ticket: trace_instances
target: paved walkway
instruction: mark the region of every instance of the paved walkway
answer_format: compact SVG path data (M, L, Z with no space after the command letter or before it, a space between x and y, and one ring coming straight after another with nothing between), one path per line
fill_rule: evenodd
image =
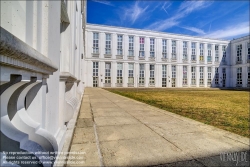
M167 166L235 166L237 161L233 162L229 154L221 154L224 153L230 153L237 152L241 157L238 161L237 166L244 165L249 165L249 159L245 162L245 150L249 150L249 139L198 122L145 104L131 99L114 94L99 88L86 88L80 112L71 147L71 152L78 151L84 152L81 157L83 161L78 164L78 166L148 166L152 165ZM68 161L68 166L77 166Z

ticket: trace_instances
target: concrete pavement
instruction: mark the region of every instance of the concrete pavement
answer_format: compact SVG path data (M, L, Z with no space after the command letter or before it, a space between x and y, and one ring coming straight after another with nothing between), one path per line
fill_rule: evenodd
M249 165L249 151L247 155L245 150L249 150L249 139L184 117L148 105L107 91L99 88L86 88L72 142L70 152L82 152L77 160L73 158L68 160L67 166L152 166L156 165L161 166L236 166ZM234 160L238 155L240 158Z

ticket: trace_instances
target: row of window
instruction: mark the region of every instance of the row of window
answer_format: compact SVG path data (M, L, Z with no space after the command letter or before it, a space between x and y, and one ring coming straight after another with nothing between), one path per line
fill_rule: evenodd
M200 85L204 85L204 67L198 67L192 66L191 69L191 85L196 85L197 73L195 68L199 68L199 83ZM128 67L128 84L134 85L134 64L129 62ZM111 63L105 63L105 83L110 85L111 81ZM139 64L139 85L144 85L145 83L145 64ZM117 84L122 84L123 82L123 64L121 63L117 63ZM155 65L150 64L149 69L150 74L149 81L149 85L154 85L155 83ZM162 65L162 87L166 87L167 83L167 65ZM187 66L182 66L183 70L183 86L188 85L188 75ZM176 75L176 66L172 65L171 68L171 73L172 87L175 87ZM207 67L207 85L211 85L212 79L212 69L211 67ZM240 67L241 68L237 68L237 85L242 85L242 68ZM96 78L98 77L98 62L93 62L93 77ZM222 86L225 87L226 85L226 68L222 68ZM219 85L219 69L217 66L215 69L215 75L214 79L215 81L215 85ZM248 84L250 84L250 67L248 67ZM96 79L93 79L93 85L96 85L97 83Z
M99 33L93 33L93 53L98 55L99 51ZM117 35L117 55L122 55L123 53L123 36L121 35ZM140 36L139 41L139 57L144 57L145 55L145 38ZM111 34L106 34L105 47L105 54L111 54ZM129 56L134 56L134 36L129 36L128 39L129 44L129 48L128 50ZM150 38L150 57L155 57L155 40L154 38ZM163 38L162 43L162 56L163 58L167 58L167 40ZM174 61L176 58L176 41L172 39L171 43L172 49L172 55L171 57ZM196 43L192 41L191 45L192 51L192 60L196 60ZM187 59L187 43L185 40L183 43L183 59ZM208 43L207 47L208 53L207 53L209 58L208 59L210 62L212 55L212 45ZM219 61L219 45L215 45L215 61ZM204 52L204 44L200 42L200 56L201 56L200 60L203 60ZM226 46L222 46L223 58L224 60L226 56Z
M93 53L98 55L99 51L99 33L93 33ZM139 57L144 59L145 55L145 38L140 36L139 41ZM123 35L117 35L117 55L123 55ZM111 53L111 34L106 34L105 47L105 54L110 55ZM128 52L129 56L134 56L134 36L130 36L128 37L129 47ZM237 63L241 63L242 59L242 44L236 46L236 54L237 56L236 61ZM167 51L167 41L166 39L162 39L162 58L166 59L168 58ZM175 40L171 40L171 58L172 60L176 60L176 42ZM196 47L197 43L193 42L191 42L191 59L192 61L196 61L196 53L197 55ZM154 38L150 38L150 57L153 58L155 57L155 40ZM188 58L188 43L187 41L183 41L183 60L187 60ZM207 61L210 62L212 61L212 46L211 44L207 44ZM204 43L200 43L199 46L199 55L200 55L199 59L200 61L204 61ZM214 47L215 53L215 62L219 62L219 45L215 45ZM226 47L224 44L222 47L222 62L226 62ZM247 48L248 55L248 60L250 60L250 43L248 43Z
M242 44L240 44L236 46L236 64L241 64L242 62ZM249 63L250 57L250 43L247 43L247 57Z
M237 80L236 84L238 84L235 86L242 86L242 67L238 67L240 68L237 68ZM250 85L250 67L248 67L247 70L247 76L248 74L247 82L249 88Z

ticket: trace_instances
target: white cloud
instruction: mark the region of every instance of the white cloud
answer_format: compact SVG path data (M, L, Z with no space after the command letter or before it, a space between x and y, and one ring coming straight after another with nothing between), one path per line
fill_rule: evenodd
M114 6L111 2L104 0L92 0L92 1L106 5L110 6Z
M213 38L230 38L241 35L249 34L249 22L242 22L244 23L233 25L235 26L229 26L224 29L217 30L208 34L206 34L206 37Z
M211 27L211 23L210 22L209 31L210 32Z
M194 27L180 27L194 32L196 32L198 34L205 35L206 33L201 29Z
M209 2L207 1L202 0L200 1L186 1L181 4L177 12L177 13L182 12L184 14L188 14L192 12L193 11L202 9L207 7L211 5L214 2L210 1Z
M210 12L209 13L209 17L205 17L199 24L198 22L199 27L203 27L209 24L210 24L216 20L217 20L224 17L225 16L231 14L229 17L232 18L237 17L237 14L232 14L232 12L233 12L239 8L247 4L240 2L234 2L222 3L224 4L217 9L218 10L214 10ZM249 17L249 10L246 11L242 13L242 12L240 13L244 15L239 16L236 20L240 20L238 19L243 18Z
M171 6L172 2L168 1L164 2L164 3L161 9L165 11L165 14L166 12L169 16L169 14L166 9L167 9Z
M159 31L162 31L174 26L179 24L179 22L175 20L171 19L167 19L163 21L158 21L154 23L153 23L149 26L145 28L147 29Z
M177 13L173 16L164 20L157 21L153 23L147 27L146 28L146 29L150 29L159 31L163 31L167 29L177 25L180 23L180 19L184 18L185 17L192 12L198 10L205 8L209 6L214 2L210 1L184 1L180 6L176 12Z
M134 5L130 7L126 8L123 8L123 12L119 12L123 15L121 16L123 21L124 21L128 20L132 22L132 24L139 18L143 16L148 8L150 6L147 6L143 7L139 6L139 2L137 0Z

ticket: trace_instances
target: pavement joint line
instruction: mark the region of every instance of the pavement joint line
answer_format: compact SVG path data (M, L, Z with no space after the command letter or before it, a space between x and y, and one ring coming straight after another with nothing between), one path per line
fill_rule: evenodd
M100 163L100 167L103 167L104 166L103 162L103 158L101 153L99 139L97 133L95 122L93 127L94 127L95 136L96 140L96 144L98 152L99 159Z
M184 151L172 142L167 139L155 131L146 124L141 121L126 111L126 112L138 121L147 127L152 131L162 138L167 141L178 149L180 150L178 151ZM118 105L113 102L111 103L113 103L120 108ZM113 93L113 94L117 95L114 93ZM105 91L107 91L106 89Z
M129 100L131 100L137 103L149 106L150 109L153 109L153 111L159 112L172 117L178 119L182 121L186 121L178 115L177 115L174 113L170 112L170 114L169 114L165 112L167 110L162 111L163 109L158 108L154 106L152 106L146 103L133 99L129 98L130 97L123 96L119 94L113 93L115 94L123 98L125 98ZM103 90L107 91L108 90L103 89ZM191 119L190 119L190 120L194 121ZM114 92L110 92L112 93ZM168 110L167 112L169 112Z
M138 125L138 123L126 124L122 123L124 124L120 124L106 125L98 125L98 127L104 127L117 126L130 125Z
M225 137L235 141L243 144L249 146L249 144L247 144L238 140L237 140L225 135L222 135Z
M122 98L128 99L138 103L147 105L148 106L154 110L154 109L158 112L162 113L168 116L170 116L174 118L179 120L180 121L188 123L190 125L194 125L192 124L193 122L198 124L202 126L204 124L200 122L187 117L184 117L175 113L161 109L154 106L152 106L143 102L135 100L125 96L122 96L122 95L111 92L109 92L115 94L121 97ZM215 129L216 131L220 131L224 133L228 133L228 131L214 127L215 126L208 125L206 124L207 127ZM225 135L223 135L223 136L235 141L243 144L249 146L249 144L247 144L236 139L234 139ZM106 91L108 90L102 89ZM169 112L171 113L166 113Z
M116 141L124 141L136 139L143 139L147 138L145 139L152 138L156 138L152 136L150 137L135 137L124 139L120 139L110 140L100 141L100 143L104 143L107 142L105 143Z
M113 126L134 125L134 124L103 125L101 126L98 125L98 121L94 122L99 117L95 117L94 114L95 112L98 113L92 105L92 101L93 99L88 102L91 108L90 112L92 118L94 131L96 139L95 139L99 144L100 152L97 152L98 156L96 158L95 162L97 162L101 155L103 162L104 167L106 163L106 155L101 153L106 151L102 148L104 144L102 143L107 143L115 141L127 141L132 139L135 140L141 138L149 138L157 137L160 133L160 136L166 141L167 139L162 136L161 131L158 133L152 125L154 125L154 121L151 123L146 123L141 121L136 118L141 117L137 115L134 116L132 115L133 111L128 110L124 110L122 106L120 108L120 104L124 103L124 104L128 103L128 107L128 108L132 108L129 104L131 102L141 103L146 106L145 110L150 107L153 111L156 108L156 112L163 113L163 114L179 120L179 121L187 123L188 125L192 125L193 127L197 126L205 129L203 133L208 134L207 131L215 131L220 132L221 137L229 138L239 150L237 148L237 151L250 151L244 146L249 146L246 141L236 136L231 136L229 132L221 129L210 126L189 118L181 116L163 109L159 109L159 108L137 101L133 99L110 92L107 95L105 92L93 93L96 91L90 91L89 94L94 93L94 96L85 97L91 99L92 97L101 96L100 99L104 98L108 101L113 103L115 107L114 108L119 111L125 112L140 123L144 126L149 128L154 133L148 137L147 136L143 137L138 137L125 139L123 138L116 140L104 140L99 141L98 135L101 140L101 134L98 128L101 127ZM147 166L148 167L160 167L182 165L184 166L189 164L195 166L207 167L212 164L207 163L206 159L210 162L213 162L213 158L220 156L220 154L218 154L218 150L214 152L207 152L207 154L196 154L197 151L201 151L202 148L198 148L189 150L190 149L186 149L182 148L183 158L179 158L172 162L171 160L166 162L164 162ZM174 135L182 135L188 133L195 133L200 131L191 131L193 132L177 133L172 134ZM212 134L214 135L209 134L210 137L217 140L221 140L215 137L218 133ZM157 126L158 124L156 122L156 127L161 128L168 132L170 130ZM112 119L112 116L98 116L100 117L104 117ZM236 150L230 148L228 151L236 151ZM221 165L215 160L215 165ZM113 116L116 117L126 117L124 116ZM103 106L97 106L101 109ZM179 149L174 149L175 151L179 151ZM168 134L164 137L168 138ZM116 95L120 96L120 98L115 96ZM94 103L99 101L94 100ZM243 143L242 147L239 146ZM176 140L170 140L174 142ZM96 145L97 149L98 149L97 143ZM172 144L170 141L170 145ZM123 99L129 99L127 100Z
M100 167L104 167L102 154L101 153L100 145L98 136L96 128L96 124L94 118L92 107L91 102L90 103L91 113L92 117L93 125L95 135L96 143L98 154L100 165Z

